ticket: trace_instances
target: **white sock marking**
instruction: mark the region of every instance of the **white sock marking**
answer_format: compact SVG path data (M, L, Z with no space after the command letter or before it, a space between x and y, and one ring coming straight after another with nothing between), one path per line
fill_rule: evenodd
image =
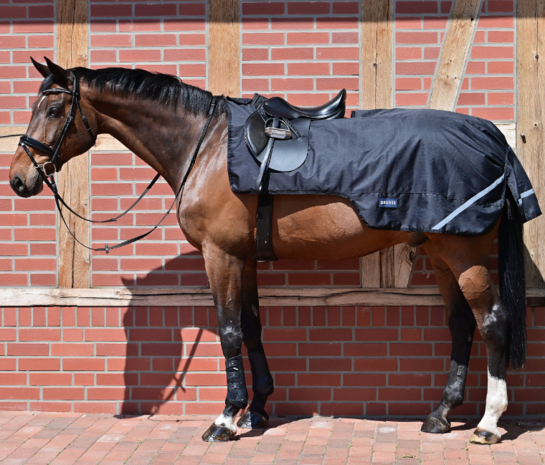
M497 427L497 423L502 414L507 408L508 403L507 394L506 381L492 376L488 373L488 384L485 413L478 426L478 427L495 434L499 437L502 437Z
M223 412L214 422L215 425L224 427L236 433L237 432L237 428L233 421L232 417L225 416L224 417Z

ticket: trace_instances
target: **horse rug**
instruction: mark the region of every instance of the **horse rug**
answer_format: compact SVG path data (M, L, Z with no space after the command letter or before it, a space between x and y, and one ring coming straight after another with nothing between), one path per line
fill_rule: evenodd
M522 223L541 215L541 211L529 179L520 162L502 134L493 123L483 119L445 111L392 109L354 111L351 118L310 122L307 158L301 166L289 172L268 171L263 180L263 193L274 195L333 195L346 198L352 203L361 220L370 228L389 230L441 233L470 236L481 235L492 229L504 207L507 193L512 195ZM228 172L232 192L242 194L257 194L255 183L261 166L249 149L244 137L244 125L248 118L265 99L256 94L253 99L228 99L227 106L229 115L228 140Z

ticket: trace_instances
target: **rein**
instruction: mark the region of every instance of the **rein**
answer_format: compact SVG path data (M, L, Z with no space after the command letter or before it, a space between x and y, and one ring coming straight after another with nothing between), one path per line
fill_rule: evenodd
M210 105L207 119L200 136L188 168L185 173L181 184L169 209L154 227L145 233L122 242L111 247L106 243L104 248L94 248L82 243L75 235L69 227L62 212L61 204L80 219L92 223L106 223L115 222L134 208L149 191L160 177L159 172L139 197L127 210L115 217L105 220L92 220L81 216L70 207L59 194L53 174L57 171L57 162L60 156L60 149L66 137L69 128L73 120L74 109L77 107L86 128L93 141L97 141L80 106L79 81L77 76L72 72L74 80L74 91L57 88L53 88L42 91L42 94L66 93L73 97L67 118L55 143L52 147L26 135L19 134L0 137L6 137L21 136L19 144L30 158L34 166L54 195L55 203L65 227L76 242L88 250L109 252L111 250L125 246L142 239L150 234L161 225L165 218L169 215L184 187L191 170L195 164L199 151L208 129L216 106L216 97L213 97ZM51 159L41 165L37 162L27 146L31 147L50 155ZM52 174L48 174L46 168L47 164L53 166Z

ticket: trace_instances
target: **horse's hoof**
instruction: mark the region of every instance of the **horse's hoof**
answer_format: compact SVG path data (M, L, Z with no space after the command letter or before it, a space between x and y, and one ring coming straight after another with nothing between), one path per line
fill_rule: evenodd
M470 442L476 444L490 445L500 442L501 438L498 434L490 432L479 427L477 427L474 432L470 439Z
M432 416L428 416L422 425L421 430L423 432L435 434L440 434L447 433L450 429L450 423L444 423L440 420Z
M236 431L232 431L232 430L224 426L219 426L213 423L208 429L202 436L202 440L206 442L227 441L233 440L236 435Z
M269 419L265 416L257 412L246 411L240 418L237 423L238 427L246 429L259 429L264 428L269 424Z

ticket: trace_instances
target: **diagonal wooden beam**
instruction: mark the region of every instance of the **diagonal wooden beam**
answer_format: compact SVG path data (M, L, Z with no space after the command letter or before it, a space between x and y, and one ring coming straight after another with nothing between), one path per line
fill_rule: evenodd
M69 68L79 66L88 66L88 0L57 0L57 10L56 25L57 29L56 56L57 63L64 68ZM58 283L60 288L90 288L90 252L76 243L60 219L58 217ZM65 164L58 176L59 193L76 212L85 217L89 216L90 197L89 174L89 157L86 153L73 159L69 163ZM66 215L67 223L78 239L84 243L89 243L90 235L90 229L88 223L78 219L73 215Z
M446 35L443 48L433 84L430 99L429 108L450 111L455 109L459 89L462 81L465 65L473 37L482 0L456 0L452 14L449 20L450 26Z

